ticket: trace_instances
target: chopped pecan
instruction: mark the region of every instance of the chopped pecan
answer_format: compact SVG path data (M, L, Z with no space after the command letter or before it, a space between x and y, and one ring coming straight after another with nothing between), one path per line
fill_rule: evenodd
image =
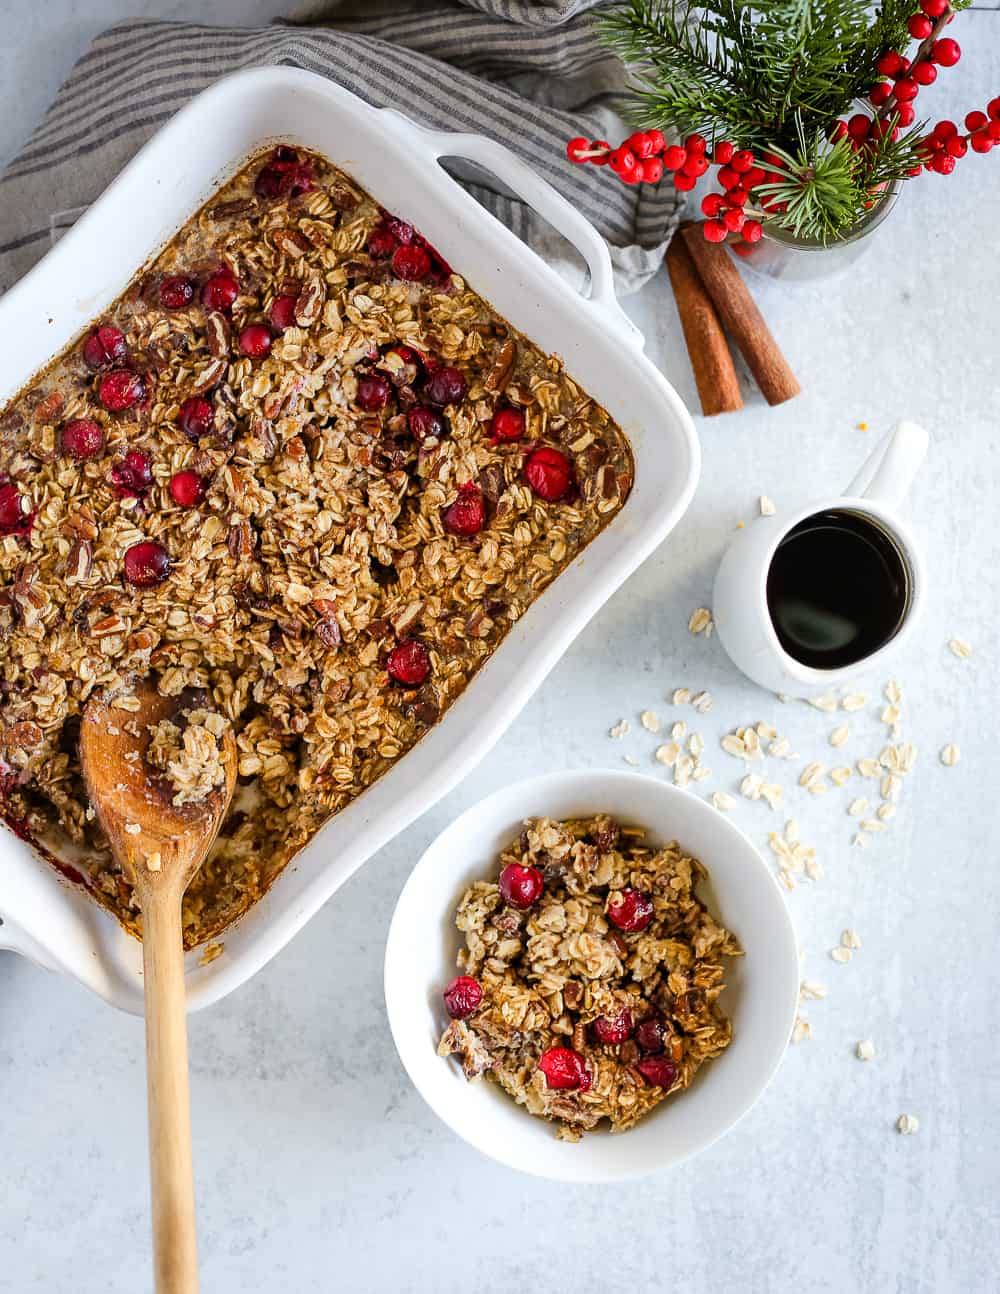
M234 513L230 520L227 543L230 554L235 561L240 561L249 557L253 552L255 541L254 532L249 520Z
M230 348L230 328L228 320L221 312L212 311L207 314L206 321L206 339L210 353L213 357L220 358L228 356Z
M275 244L282 253L294 259L300 258L311 250L312 244L302 233L296 230L285 228L280 228L273 231L271 236Z
M499 347L492 367L483 380L484 387L490 391L504 391L511 377L516 360L517 353L516 342L510 338Z
M85 539L79 539L73 543L67 558L67 564L66 579L68 583L77 583L86 580L91 573L93 562L93 553L91 541Z
M296 323L301 327L306 328L316 323L322 312L325 296L322 280L315 274L310 277L302 288L297 297L294 310Z

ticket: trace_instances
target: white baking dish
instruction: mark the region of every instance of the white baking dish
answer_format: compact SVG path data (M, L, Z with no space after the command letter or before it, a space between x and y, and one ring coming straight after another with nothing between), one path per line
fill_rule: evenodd
M631 441L636 463L636 486L621 513L523 617L455 705L408 756L329 824L281 875L267 895L224 935L225 954L203 967L196 949L186 959L190 1008L208 1005L241 984L279 951L359 865L457 783L497 740L589 618L670 531L689 503L699 472L699 447L690 417L674 390L641 352L642 338L615 301L609 252L596 231L573 207L504 147L479 136L427 132L392 110L377 110L323 78L301 70L275 67L242 72L222 80L194 100L159 131L45 259L0 301L0 327L5 339L0 369L0 406L111 302L133 275L250 154L276 137L316 149L357 179L377 200L414 223L487 300L545 350L562 354L568 370L617 419ZM9 833L0 830L0 944L73 976L116 1006L142 1012L141 949L110 916ZM590 267L591 295L585 300L452 180L438 163L440 157L468 158L497 175L576 245Z

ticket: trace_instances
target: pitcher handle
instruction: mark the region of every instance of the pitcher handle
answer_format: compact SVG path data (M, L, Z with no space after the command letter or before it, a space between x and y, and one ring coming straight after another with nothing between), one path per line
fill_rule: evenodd
M867 499L891 509L900 506L927 454L929 438L925 429L909 420L901 420L895 429L872 453L845 491L846 496Z

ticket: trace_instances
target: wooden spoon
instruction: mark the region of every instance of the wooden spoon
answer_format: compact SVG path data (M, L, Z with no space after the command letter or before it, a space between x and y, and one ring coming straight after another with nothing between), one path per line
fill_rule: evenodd
M219 829L234 791L237 761L233 732L227 728L220 743L226 782L202 800L174 806L169 789L145 762L150 726L193 705L191 696L162 697L151 683L141 681L132 692L139 706L130 712L97 695L86 704L80 733L80 758L90 800L109 839L112 852L133 885L143 919L143 959L147 1051L147 1078L155 1284L157 1294L197 1294L198 1282L190 1118L181 905L184 892L203 861Z

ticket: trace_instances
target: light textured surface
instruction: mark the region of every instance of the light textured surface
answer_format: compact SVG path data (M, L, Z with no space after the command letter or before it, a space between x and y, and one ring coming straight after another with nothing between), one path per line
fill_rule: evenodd
M414 1294L535 1289L552 1281L579 1294L611 1289L891 1290L898 1294L993 1290L999 1250L997 1193L1000 1007L993 987L1000 899L992 805L1000 772L996 741L1000 365L995 326L1000 274L994 243L1000 156L966 158L950 180L926 176L909 187L873 251L850 277L811 287L754 286L759 300L805 389L799 400L771 411L750 395L744 413L700 424L705 462L699 495L680 528L591 624L496 750L460 788L368 864L280 957L245 988L190 1024L203 1286L217 1294L344 1289ZM484 1161L438 1125L408 1084L386 1031L381 994L382 944L396 894L421 849L465 805L503 781L551 768L620 763L626 752L663 777L638 716L646 707L673 719L667 693L679 685L713 692L711 713L683 715L703 735L713 776L698 792L735 791L742 766L717 747L724 731L764 718L793 739L800 761L768 761L826 874L788 896L804 950L803 975L828 986L828 996L804 1004L815 1037L793 1048L763 1101L725 1140L680 1171L614 1190L547 1186ZM851 849L847 803L878 790L855 775L845 788L814 798L795 784L806 760L842 763L879 750L875 680L864 685L866 709L838 718L799 704L784 705L736 677L716 641L687 633L689 612L709 603L714 566L734 525L755 515L762 492L784 508L841 487L879 433L905 413L931 430L932 455L914 490L911 514L925 543L931 593L921 639L893 671L903 684L903 735L921 750L892 822L865 850ZM0 1077L4 1186L0 1215L0 1291L108 1294L149 1288L142 1023L114 1013L68 982L0 953ZM1 157L23 138L85 38L126 6L65 4L56 30L51 9L3 2ZM955 24L966 57L926 98L930 111L957 117L1000 91L1000 23L978 11ZM632 303L650 352L689 402L696 398L665 279ZM761 846L788 815L738 798L734 816ZM264 14L268 6L231 0L213 6L213 19ZM828 956L849 927L863 943L844 966ZM837 722L851 727L848 744L833 752L826 738ZM945 769L937 754L948 741L961 746L962 762ZM894 1125L904 1111L919 1117L917 1135L901 1137ZM972 643L972 658L960 661L946 647L953 635ZM606 730L623 715L633 730L619 743ZM155 6L157 16L188 16L196 5ZM868 1037L877 1051L865 1064L853 1052Z

